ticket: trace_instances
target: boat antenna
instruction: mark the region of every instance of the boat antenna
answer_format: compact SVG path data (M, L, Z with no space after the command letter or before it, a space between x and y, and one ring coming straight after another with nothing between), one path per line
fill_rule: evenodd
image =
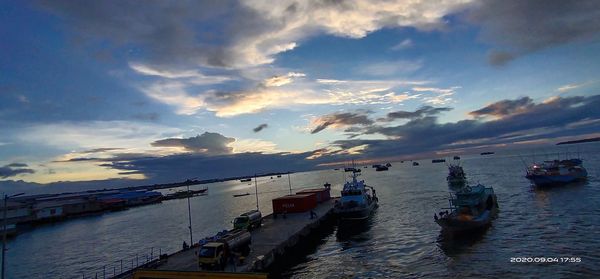
M254 176L255 188L256 204L257 211L259 211L258 193L257 188L257 177L256 172Z

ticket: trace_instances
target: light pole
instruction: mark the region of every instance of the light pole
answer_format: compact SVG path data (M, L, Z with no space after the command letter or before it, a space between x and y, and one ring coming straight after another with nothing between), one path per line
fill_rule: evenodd
M191 211L190 198L191 194L189 185L187 185L187 194L188 212L189 225L190 239L190 248L193 244L193 240L192 225Z
M257 185L257 178L256 173L254 177L255 183L255 190L256 202L256 206L258 212L259 210L258 196Z
M4 196L4 200L3 221L3 233L2 254L2 261L1 265L2 269L1 274L1 279L5 279L5 259L6 251L7 225L7 202L9 198L15 197L25 194L23 193L20 193L9 196L5 194Z
M289 170L287 174L288 176L289 190L291 196L292 192L292 189L290 175L290 174Z
M188 212L189 227L190 237L190 248L193 244L193 239L192 224L191 211L190 196L192 195L190 190L190 186L189 183L194 180L198 179L198 177L195 177L191 179L188 179L187 188L187 194Z

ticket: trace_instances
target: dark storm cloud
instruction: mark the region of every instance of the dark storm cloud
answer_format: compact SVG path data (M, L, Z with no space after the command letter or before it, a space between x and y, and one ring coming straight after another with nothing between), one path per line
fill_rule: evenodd
M336 113L322 116L318 118L315 122L319 125L311 131L311 134L315 134L323 130L332 125L340 126L363 125L370 125L374 123L373 120L369 119L366 114L360 113L351 113Z
M123 148L94 148L96 149L91 149L79 152L80 153L84 154L95 153L102 153L110 151L120 150Z
M265 123L263 124L261 124L252 130L256 133L257 132L259 132L264 129L268 127L269 126Z
M232 152L233 148L228 146L229 144L235 142L234 138L226 137L218 133L212 133L206 132L201 135L197 135L196 137L184 138L169 138L155 141L150 145L157 147L182 147L188 151L213 155L228 154Z
M524 97L519 99L513 100L504 100L496 102L478 110L468 113L473 116L487 116L485 115L493 116L502 117L516 113L525 112L535 106L532 99L528 97Z
M6 178L15 176L23 174L32 174L35 172L33 169L29 169L27 164L19 163L13 163L0 167L0 178Z
M377 119L380 121L392 121L396 119L411 119L420 118L426 116L431 116L439 114L439 113L452 110L452 108L446 107L441 107L437 108L429 106L424 106L419 109L413 112L407 111L401 111L391 112L387 114L385 118Z
M498 0L494 1L483 1L475 5L467 15L472 22L482 26L482 38L487 41L498 44L499 49L492 51L489 56L490 62L495 65L502 65L520 55L550 47L571 42L597 39L600 33L600 3L595 0L564 1L560 0Z
M271 172L302 171L314 169L319 161L305 159L314 153L306 152L297 154L282 153L278 154L247 153L223 155L219 156L206 156L202 154L186 154L174 155L121 162L117 162L107 165L114 169L125 172L135 171L143 174L151 180L161 182L166 182L188 177L197 176L201 179L223 178L225 177L249 175Z
M225 39L223 34L208 32L209 28L204 28L202 32L194 31L194 27L202 27L208 20L217 19L225 14L228 8L235 7L233 1L146 1L142 4L137 1L76 1L60 0L58 1L39 1L42 7L62 17L71 28L75 28L80 39L104 41L112 44L115 48L126 47L130 49L140 48L140 54L147 54L149 59L157 64L175 63L189 61L219 66L223 65L223 54L220 48L207 42L211 41L215 42Z
M412 119L403 125L389 127L376 125L364 127L361 134L381 134L390 139L374 140L351 139L337 141L333 144L345 149L367 144L368 148L364 152L365 156L376 157L395 155L412 154L454 148L468 148L491 144L508 144L518 141L530 140L587 134L597 132L599 128L600 112L597 108L600 104L600 95L585 97L579 96L562 98L556 97L541 103L535 104L527 97L515 100L505 100L476 111L478 115L487 114L500 115L504 117L495 120L483 121L479 119L469 120L462 120L457 122L439 124L435 115ZM519 113L514 113L516 109L520 109Z

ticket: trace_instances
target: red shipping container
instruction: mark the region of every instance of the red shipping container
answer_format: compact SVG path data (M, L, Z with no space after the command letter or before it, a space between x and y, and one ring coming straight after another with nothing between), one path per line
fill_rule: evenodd
M318 203L322 203L322 202L330 200L330 189L326 188L314 188L310 189L306 189L296 193L297 194L309 194L313 193L316 194L317 200Z
M289 195L277 198L272 200L273 208L273 212L277 214L282 213L292 213L305 212L315 208L317 204L317 199L316 194L303 194L299 195L298 194L294 195Z

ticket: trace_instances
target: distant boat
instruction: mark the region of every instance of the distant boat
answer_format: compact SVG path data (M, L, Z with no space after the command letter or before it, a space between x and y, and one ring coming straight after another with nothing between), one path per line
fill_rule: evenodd
M380 166L380 164L374 164L373 163L372 168L376 168Z
M207 193L208 189L209 188L203 188L205 189L195 190L188 190L190 191L185 190L174 192L176 193L169 194L162 196L162 200L180 199L183 198L191 197L199 195L203 195Z
M413 162L412 165L415 166L419 166L419 163L417 162Z
M325 182L323 186L326 188L330 188L331 186L331 184L327 182L326 183Z
M283 177L281 175L277 175L278 179L279 178Z
M338 168L334 168L335 171L336 169L336 171L340 169Z
M434 159L433 158L432 163L439 163L446 162L446 160L444 159Z
M246 179L241 179L240 182L249 182L253 179L249 178L244 178Z
M583 166L583 161L580 159L569 159L567 160L563 160L545 161L540 164L534 164L528 167L526 173L526 178L533 182L534 184L539 186L555 184L564 184L587 178L587 171Z
M249 193L244 193L242 194L234 194L233 197L238 197L247 196L251 194Z
M462 158L459 156L454 156L453 159L455 160L459 160Z
M377 171L387 171L388 169L388 167L386 166L381 165L377 167L376 170Z
M494 152L484 152L480 153L480 155L492 155L496 153Z
M347 167L343 169L345 170L343 171L348 172L352 172L356 169L352 167Z
M454 233L460 233L483 228L491 223L492 219L497 215L498 209L498 205L496 196L492 188L478 184L477 186L471 187L468 186L457 192L454 197L449 198L451 212L445 211L439 212L439 216L434 213L434 218L436 223L441 226L443 231Z
M387 167L391 167L392 166L391 163L388 162L388 164L387 162L385 166Z

